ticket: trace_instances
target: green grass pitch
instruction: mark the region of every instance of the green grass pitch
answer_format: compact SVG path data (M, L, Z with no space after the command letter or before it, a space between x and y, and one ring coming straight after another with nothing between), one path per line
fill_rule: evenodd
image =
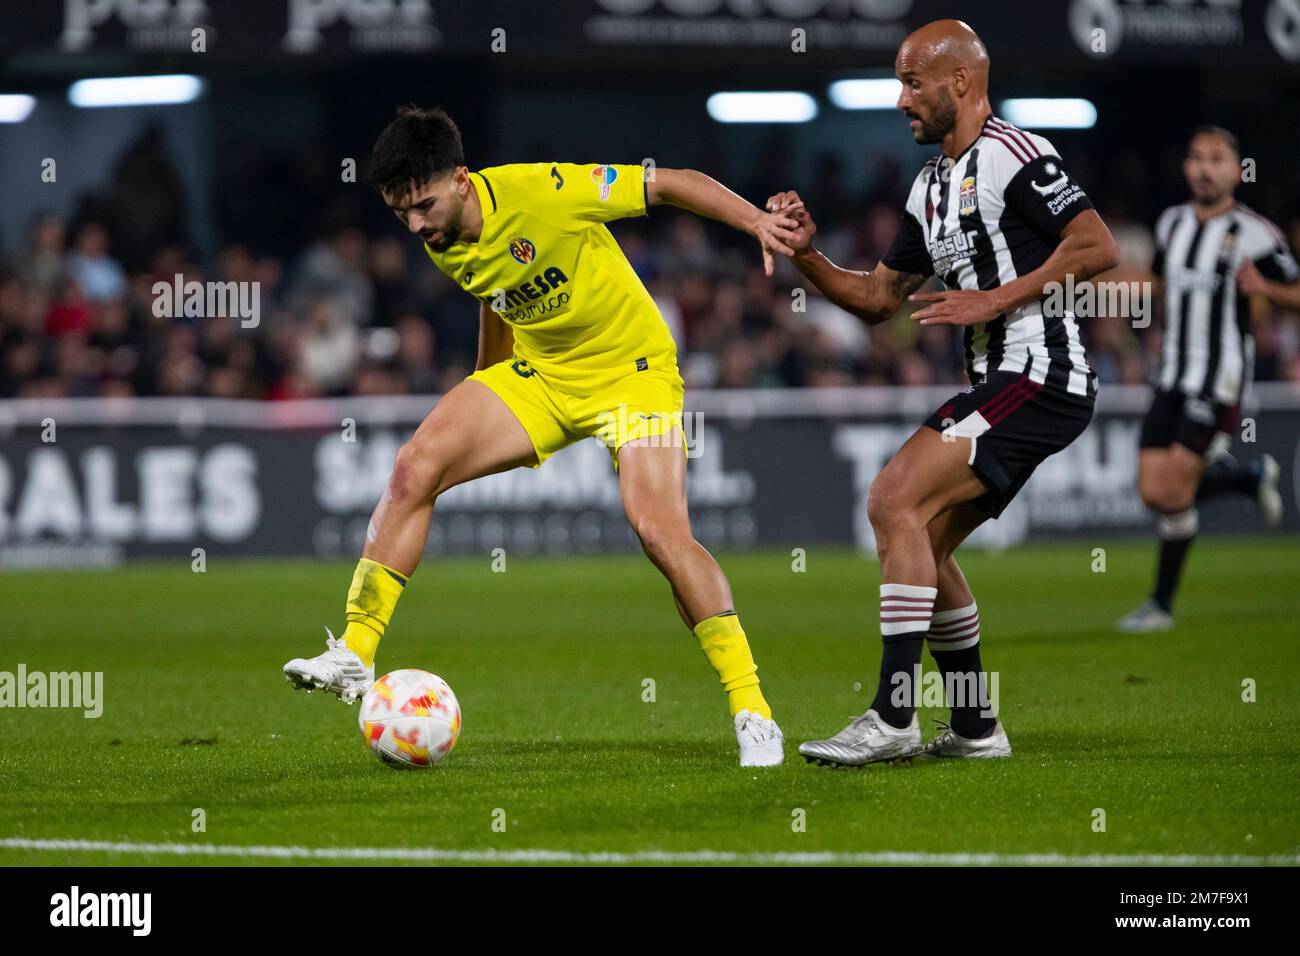
M607 854L705 854L697 861L750 862L753 854L831 854L808 859L853 861L835 854L917 853L1249 856L1297 859L1300 819L1295 793L1300 707L1296 541L1276 538L1202 539L1192 552L1174 633L1124 638L1111 625L1145 595L1155 555L1151 542L1106 542L1106 571L1093 573L1095 540L966 555L962 562L981 606L985 668L999 672L1002 715L1017 755L1011 760L833 770L806 765L794 750L801 740L831 734L867 707L878 664L877 564L851 552L811 548L805 573L793 573L788 552L723 555L768 695L787 737L787 764L769 770L740 770L722 693L657 574L639 555L594 559L510 558L506 573L493 573L489 558L425 564L406 592L380 652L379 670L422 667L448 678L464 708L464 733L447 761L428 772L389 770L363 749L354 709L322 694L292 693L279 671L286 658L323 649L323 624L338 629L350 564L210 560L206 573L192 573L188 558L106 572L12 573L0 576L0 671L103 671L105 704L99 720L66 710L0 709L0 864L269 863L272 859L15 846L13 840L316 848L430 848L466 851L468 863L521 850L566 851L577 863ZM945 712L922 712L926 736ZM642 701L645 678L655 681L655 702ZM191 829L196 807L205 813L206 832ZM1255 702L1242 701L1245 679L1255 681ZM1094 831L1097 809L1105 812L1105 832Z

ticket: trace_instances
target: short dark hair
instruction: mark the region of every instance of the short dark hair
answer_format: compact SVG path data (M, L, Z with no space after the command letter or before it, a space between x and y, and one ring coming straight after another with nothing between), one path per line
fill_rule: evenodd
M460 132L452 118L441 107L427 110L411 105L398 108L396 117L377 138L370 161L369 178L372 184L383 193L400 193L465 164Z
M1220 137L1239 157L1241 153L1238 139L1235 134L1223 127L1212 124L1203 124L1194 129L1189 141L1200 135L1208 135Z

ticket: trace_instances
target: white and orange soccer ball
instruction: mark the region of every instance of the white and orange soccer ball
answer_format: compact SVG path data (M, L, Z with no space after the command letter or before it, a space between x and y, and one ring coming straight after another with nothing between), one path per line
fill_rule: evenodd
M417 669L403 669L381 676L363 698L359 716L359 725L367 746L382 762L395 767L429 768L441 761L455 745L461 728L461 714L458 702L449 685L439 676Z

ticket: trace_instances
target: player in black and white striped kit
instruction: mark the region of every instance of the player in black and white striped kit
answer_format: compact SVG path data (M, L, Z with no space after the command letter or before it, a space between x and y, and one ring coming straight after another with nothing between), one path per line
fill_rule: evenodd
M912 316L923 323L964 325L966 363L972 387L948 400L908 439L871 485L868 510L881 562L880 615L883 649L879 683L870 709L833 737L801 744L800 753L812 762L855 766L901 757L982 758L1012 755L1005 730L986 705L953 699L950 729L923 745L910 688L927 642L946 683L971 685L981 677L979 612L953 553L977 526L1000 515L1042 461L1071 443L1091 420L1096 388L1072 313L1048 308L1048 286L1086 279L1116 264L1117 254L1109 231L1048 141L994 117L988 101L988 54L966 24L946 19L925 25L902 42L895 65L903 89L898 103L919 143L938 144L942 152L916 178L894 243L875 269L866 273L838 268L811 245L817 226L795 192L771 196L767 207L797 220L794 263L831 301L871 324L889 319L932 275L941 278L948 290L912 296L927 305Z
M1228 492L1254 497L1267 524L1276 525L1282 518L1282 498L1277 489L1278 463L1267 454L1244 466L1226 453L1239 422L1240 402L1251 376L1254 357L1247 294L1259 293L1283 304L1300 296L1300 271L1277 227L1232 197L1241 176L1241 161L1236 136L1220 127L1204 126L1193 132L1183 167L1193 200L1164 210L1156 225L1157 255L1152 269L1162 286L1164 323L1161 358L1152 405L1144 421L1140 440L1138 490L1145 504L1156 513L1160 544L1155 587L1149 600L1118 623L1119 630L1132 633L1165 630L1173 626L1172 604L1187 554L1198 528L1198 503Z

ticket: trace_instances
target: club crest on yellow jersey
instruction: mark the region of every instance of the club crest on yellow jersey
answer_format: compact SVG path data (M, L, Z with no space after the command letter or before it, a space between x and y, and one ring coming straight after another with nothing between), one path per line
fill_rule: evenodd
M509 250L513 258L521 264L531 263L536 257L536 248L533 242L522 236L516 236L509 241Z

